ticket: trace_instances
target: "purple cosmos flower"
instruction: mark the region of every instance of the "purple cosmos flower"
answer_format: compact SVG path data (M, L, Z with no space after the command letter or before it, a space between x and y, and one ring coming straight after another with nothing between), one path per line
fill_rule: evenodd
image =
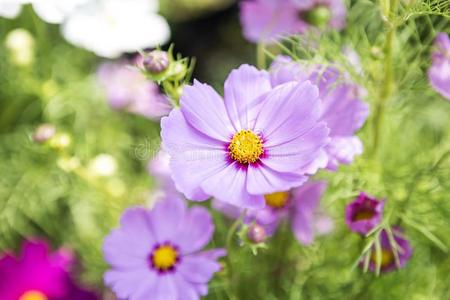
M346 9L343 0L247 0L241 2L240 6L241 16L241 23L243 27L244 35L246 39L252 42L261 42L270 43L275 41L285 35L300 33L307 31L311 26L316 27L324 27L328 26L336 29L340 29L345 26Z
M336 170L339 164L348 164L352 162L355 156L361 154L363 150L363 146L360 140L355 134L362 126L367 118L369 112L367 104L360 100L363 93L362 88L349 80L345 74L343 74L333 67L324 68L323 66L305 66L297 62L292 61L291 57L281 56L276 58L271 67L271 82L274 87L287 82L296 81L300 82L308 80L316 84L319 88L319 95L322 100L324 109L320 117L322 121L326 122L330 130L330 135L331 141L325 148L327 162L325 162L328 170ZM322 165L324 159L322 155L321 160L316 162Z
M172 177L178 190L184 193L187 198L200 201L205 200L212 196L219 200L241 207L260 208L265 206L263 194L268 194L289 189L303 184L312 170L311 165L318 157L328 141L328 129L324 123L317 120L322 113L317 87L308 82L290 82L272 89L268 73L247 65L243 65L238 69L232 71L225 83L224 101L210 86L195 81L193 86L185 87L180 102L182 108L173 110L168 117L162 118L162 141L171 158Z
M413 252L408 240L404 236L403 232L400 227L395 227L391 229L392 233L392 237L390 239L388 233L384 228L380 233L379 240L380 238L381 252L381 261L378 261L378 255L376 251L375 245L372 247L370 256L369 265L369 269L374 273L377 269L377 265L380 265L381 272L389 272L404 267L409 260ZM360 265L363 266L364 258Z
M432 54L432 64L428 72L429 81L433 88L444 97L450 100L450 40L449 36L445 33L442 32L437 35L434 46L435 46L435 50Z
M107 98L110 105L113 109L122 110L141 115L152 120L158 120L169 113L172 108L167 98L160 93L157 84L148 80L136 69L124 62L114 63L108 62L101 65L97 73L99 81L106 91Z
M207 285L214 273L220 270L221 266L216 260L220 257L225 255L225 250L217 249L206 251L200 251L211 239L214 229L211 217L205 208L199 207L188 209L182 200L174 197L166 199L158 204L150 211L143 208L131 208L124 213L121 219L121 227L113 231L105 240L103 250L106 261L111 265L111 269L103 275L105 282L116 294L119 299L140 300L151 299L156 300L179 299L197 299L207 294Z
M378 225L381 221L383 216L384 200L379 201L375 198L369 196L362 192L361 192L359 196L352 202L347 205L346 210L346 222L349 228L353 231L365 235Z
M247 224L256 223L264 228L266 234L272 235L282 220L287 219L291 222L292 229L298 241L306 246L313 242L315 233L327 233L330 229L330 220L326 221L322 215L318 220L318 210L320 199L326 187L326 182L308 182L302 186L291 190L290 192L278 192L266 195L265 196L266 207L262 209L248 209L244 221ZM241 213L243 209L218 201L213 201L213 207L231 218L237 218ZM317 220L324 224L319 224ZM317 224L321 227L317 229Z
M23 245L20 257L8 254L0 258L0 299L5 300L93 300L98 299L94 294L78 288L71 279L69 273L69 269L73 262L73 256L68 250L59 250L51 254L47 244L43 241L26 241Z

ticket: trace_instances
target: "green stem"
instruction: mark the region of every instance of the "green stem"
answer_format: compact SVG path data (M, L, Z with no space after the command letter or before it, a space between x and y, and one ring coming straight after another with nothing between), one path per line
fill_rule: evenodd
M233 243L233 238L235 235L237 230L242 223L244 218L246 214L246 209L244 209L238 219L236 219L234 223L233 223L228 231L226 239L226 245L227 253L226 260L227 270L229 285L229 298L232 300L237 300L238 298L234 295L233 288L233 272L231 255L232 251Z
M263 42L259 42L257 45L257 67L260 69L265 69L266 67L265 50L265 46Z
M396 31L395 20L393 23L392 17L396 15L398 0L391 0L390 5L390 9L387 23L388 29L384 49L385 56L384 65L384 77L378 100L375 109L373 123L373 128L374 132L373 137L372 153L375 157L379 149L381 134L384 118L385 109L388 101L391 97L395 86L395 79L393 67L393 47Z

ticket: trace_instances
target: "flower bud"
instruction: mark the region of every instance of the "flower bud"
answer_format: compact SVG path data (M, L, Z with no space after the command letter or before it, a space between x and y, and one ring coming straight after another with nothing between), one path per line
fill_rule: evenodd
M267 236L264 227L258 224L254 223L255 224L251 224L248 229L247 236L250 241L256 244L258 244L264 242Z
M169 67L170 61L169 56L166 51L154 50L145 56L144 59L143 64L145 69L149 72L153 74L158 74L164 72Z
M309 24L318 27L325 27L329 22L331 18L331 13L330 9L326 6L320 5L308 11L309 12L302 13L301 18L303 20Z
M72 142L72 140L71 136L66 133L58 133L60 134L55 134L55 135L50 141L50 146L55 149L61 150L66 148L70 146Z
M33 134L32 138L34 142L39 143L41 144L46 142L54 136L56 132L56 128L53 125L49 124L42 124L36 128Z

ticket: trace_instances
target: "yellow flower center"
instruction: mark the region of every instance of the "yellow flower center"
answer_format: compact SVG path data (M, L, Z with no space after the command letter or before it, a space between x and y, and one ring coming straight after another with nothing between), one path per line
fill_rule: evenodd
M164 245L159 247L152 253L152 262L154 267L160 270L164 271L172 268L177 262L178 258L178 254L177 252L172 246L168 245Z
M353 221L367 220L372 218L374 215L375 214L374 211L370 210L364 210L357 212L353 217Z
M49 298L45 295L42 293L38 291L31 290L24 293L19 299L20 300L49 300Z
M264 197L267 205L273 208L283 208L286 204L288 200L289 196L289 192L276 192L274 193L265 195Z
M258 161L260 157L263 153L263 144L261 138L256 134L250 130L241 130L234 135L228 147L232 159L242 164L254 163Z
M394 255L392 251L391 250L383 249L381 251L381 262L378 262L377 252L376 251L372 251L370 260L375 264L379 264L378 263L382 266L380 267L385 267L389 265L394 262Z

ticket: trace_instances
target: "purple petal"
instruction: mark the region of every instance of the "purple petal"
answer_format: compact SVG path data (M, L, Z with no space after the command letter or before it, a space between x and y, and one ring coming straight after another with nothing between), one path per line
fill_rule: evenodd
M330 142L326 147L326 150L328 154L328 163L327 168L330 170L337 170L338 164L349 164L353 161L355 156L362 154L363 150L363 146L359 138L354 136L348 137L333 137Z
M275 58L270 67L270 71L271 83L273 87L289 82L294 81L300 82L304 81L309 80L309 76L310 72L299 62L293 61L291 57L283 55L280 55Z
M163 118L161 123L162 129L162 138L165 148L169 153L171 157L170 165L172 172L172 177L178 190L185 194L187 198L194 200L206 200L209 196L199 187L204 180L226 168L228 164L226 151L223 143L208 137L202 134L187 123L182 113L178 110L173 110L169 117Z
M319 205L323 193L326 187L326 182L310 182L292 191L292 198L294 202L294 211L292 225L294 233L298 241L306 245L312 243L314 236L314 225L315 213Z
M444 97L450 100L450 59L445 60L441 60L433 63L428 72L428 76L430 81L430 83L435 90Z
M112 231L104 240L103 249L105 260L112 266L116 268L125 269L141 268L149 265L147 261L152 245L156 242L152 231L149 213L143 208L129 208L123 215L121 221L121 228Z
M200 298L199 294L200 294L197 290L197 284L195 284L191 283L184 279L184 277L180 274L174 274L178 296L180 300L199 300Z
M181 110L185 118L190 125L207 136L223 142L229 142L230 136L233 136L233 131L226 113L224 102L218 94L208 85L194 80L194 86L185 86L180 102Z
M261 132L264 139L264 146L269 147L279 145L290 141L307 132L316 124L321 112L321 104L318 95L318 89L309 82L295 83L297 82L290 82L277 87L267 94L267 99L264 103L258 116L255 125L255 132Z
M174 198L169 198L157 203L151 212L151 216L150 220L152 229L157 242L161 243L172 240L174 236L180 228L180 225L184 225L182 222L184 219L186 212L186 205L184 201L176 197L172 197Z
M251 165L248 167L247 184L247 189L249 193L254 194L268 194L276 192L289 190L290 188L298 186L304 183L309 178L307 177L296 174L283 172L285 173L278 172L266 166L262 165L257 165L255 166Z
M178 268L178 272L189 282L194 283L206 283L211 279L215 272L218 272L221 268L220 264L212 260L207 258L200 255L189 255L184 257Z
M210 177L205 179L201 185L203 190L208 194L212 195L217 199L240 207L253 208L262 208L265 204L263 197L259 195L251 195L247 190L246 184L247 178L247 170L234 161L224 169Z
M183 254L188 254L198 250L204 247L210 240L214 231L214 225L211 217L209 213L205 208L199 207L194 207L189 210L185 215L182 221L182 225L174 238L174 239L180 247Z
M282 35L300 32L305 29L304 23L299 21L298 15L298 11L291 3L291 1L253 0L255 1L242 1L240 4L240 8L241 22L246 39L252 42L264 41L265 42L274 42L282 36Z
M271 90L271 86L269 78L269 74L265 71L261 71L252 66L247 65L243 65L232 71L225 82L224 89L225 97L225 104L228 115L236 131L243 129L249 129L253 128L254 122L262 101L263 100L262 95Z
M118 298L123 299L134 299L138 300L143 298L138 295L138 291L144 291L149 294L153 288L156 284L157 274L149 268L142 268L127 271L121 270L113 270L107 271L104 275L104 281L107 286L111 288Z

